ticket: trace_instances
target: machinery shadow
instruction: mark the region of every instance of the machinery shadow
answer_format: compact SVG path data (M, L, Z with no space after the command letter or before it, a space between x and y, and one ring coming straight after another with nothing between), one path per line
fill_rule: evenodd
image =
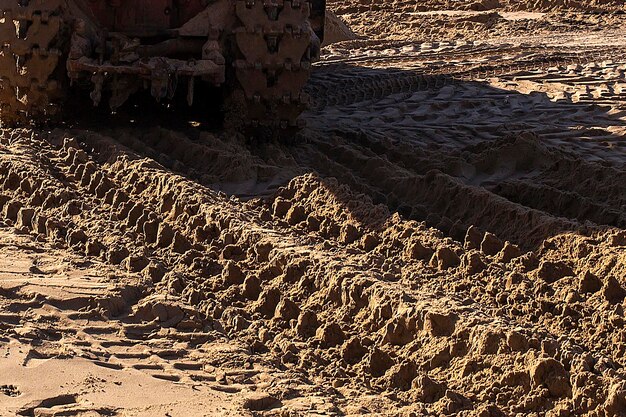
M67 105L67 127L97 131L103 127L136 128L146 129L155 126L178 130L184 130L189 128L207 131L218 131L222 128L223 122L224 92L220 89L199 83L193 104L189 106L185 95L179 92L172 99L157 102L148 91L144 90L132 95L123 106L113 111L106 104L108 100L105 96L100 105L95 106L83 90L72 91L72 96Z
M608 104L624 95L590 97L566 97L556 100L541 91L525 93L486 82L458 80L452 77L426 76L399 69L373 69L339 64L315 74L307 90L314 96L312 109L302 116L309 125L288 144L274 141L251 144L240 136L220 130L220 110L216 100L186 110L179 102L168 106L143 103L141 96L114 115L79 117L73 128L95 130L114 137L126 136L122 143L142 157L148 157L208 188L244 199L271 198L276 189L297 176L311 173L347 184L354 193L338 193L335 198L357 221L367 225L369 217L350 209L358 192L387 207L390 215L397 212L405 218L421 221L460 241L471 225L530 249L549 237L568 230L588 233L602 227L626 228L626 151L624 137L613 132L626 128L626 120ZM517 74L523 78L533 74ZM501 78L512 82L514 77Z

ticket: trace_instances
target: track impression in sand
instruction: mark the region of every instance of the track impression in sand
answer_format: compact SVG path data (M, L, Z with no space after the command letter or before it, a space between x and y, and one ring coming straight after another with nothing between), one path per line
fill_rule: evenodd
M78 334L75 329L84 316L72 314L70 325L32 339L19 315L3 332L9 341L45 340L47 349L78 349L97 366L115 370L138 369L156 378L237 393L243 407L327 414L389 411L422 414L498 414L575 410L609 416L623 411L623 309L626 236L623 231L589 227L588 237L566 233L547 239L534 252L470 226L461 242L421 223L405 220L342 184L310 175L297 177L268 201L231 199L176 174L124 147L110 137L86 132L54 132L33 137L26 131L5 132L2 142L2 214L7 224L87 259L127 271L135 280L139 298L121 298L116 310L83 303L84 312L100 311L111 319ZM88 394L63 403L48 403L48 408L63 407L73 412L90 408ZM138 346L140 353L128 355L124 339L107 336L118 331ZM536 211L549 230L554 230L550 213ZM62 311L80 307L58 305ZM44 299L33 306L46 308ZM223 351L226 340L231 350Z
M396 55L401 47L383 43L354 64L351 57L345 58L346 64L337 64L342 60L332 55L316 74L310 89L312 95L321 99L308 117L311 133L308 138L311 143L292 153L298 161L325 175L332 176L411 218L424 221L456 239L462 239L468 226L475 225L530 249L559 231L586 228L584 221L624 228L624 134L626 127L623 110L626 100L624 78L626 60L608 61L607 56L621 57L621 48L601 55L594 46L592 52L562 48L558 51L530 46L462 42L437 45L403 44L405 54ZM332 128L330 139L323 130ZM398 65L399 58L411 64Z
M623 143L625 58L612 39L602 49L597 41L586 50L528 43L472 42L413 43L354 41L333 46L308 88L316 104L306 116L309 126L297 145L265 144L250 148L236 138L192 130L116 128L2 131L0 138L0 350L0 414L37 415L159 415L181 415L222 407L225 415L451 415L474 416L533 415L605 417L626 414L626 394L624 309L626 294L626 178ZM75 371L76 384L37 386L35 371L57 376L65 366ZM124 403L110 404L98 391L119 392L125 391Z

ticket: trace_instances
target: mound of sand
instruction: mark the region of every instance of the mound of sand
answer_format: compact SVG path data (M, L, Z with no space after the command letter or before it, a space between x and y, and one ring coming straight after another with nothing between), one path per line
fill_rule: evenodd
M357 35L347 26L347 24L332 11L327 11L326 16L326 22L323 46L324 46L343 41L353 40L357 39Z

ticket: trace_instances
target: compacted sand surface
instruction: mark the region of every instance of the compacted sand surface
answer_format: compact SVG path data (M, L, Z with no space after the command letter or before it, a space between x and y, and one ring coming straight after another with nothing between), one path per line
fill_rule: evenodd
M308 126L291 141L255 143L160 108L155 115L86 119L61 127L0 131L0 416L464 416L626 416L626 77L626 20L622 1L331 1L333 37L307 88L312 104L303 117Z

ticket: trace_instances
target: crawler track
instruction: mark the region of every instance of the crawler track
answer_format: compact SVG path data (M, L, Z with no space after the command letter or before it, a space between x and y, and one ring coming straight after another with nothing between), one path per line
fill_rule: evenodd
M22 124L30 121L44 121L58 114L63 96L62 84L63 80L58 67L65 47L63 41L64 25L60 0L49 1L45 0L30 1L27 6L21 6L21 1L3 0L0 3L0 37L1 41L0 62L0 118L6 124Z
M246 113L240 116L240 122L255 128L285 129L296 127L298 118L306 103L302 90L310 76L311 60L309 24L310 6L309 1L287 1L268 7L261 1L250 2L242 0L237 0L236 5L236 14L242 25L235 33L235 41L242 58L234 62L236 80L241 89L233 98L235 107L238 100L244 100Z

